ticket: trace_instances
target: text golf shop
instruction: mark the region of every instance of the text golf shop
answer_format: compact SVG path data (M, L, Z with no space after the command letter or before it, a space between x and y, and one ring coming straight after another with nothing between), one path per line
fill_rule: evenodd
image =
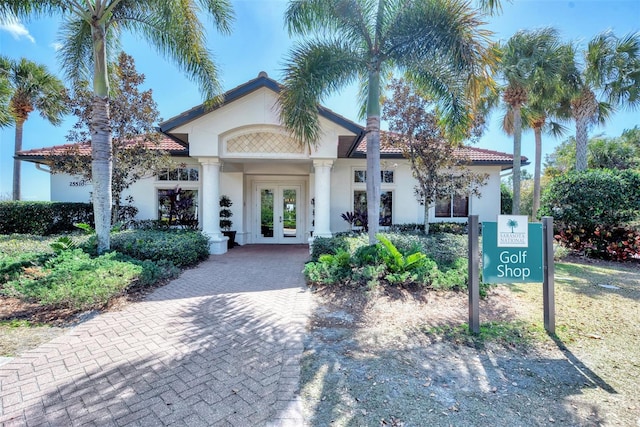
M508 251L502 251L499 255L500 264L496 267L498 272L497 276L503 278L514 278L525 279L531 276L531 269L522 265L526 264L527 251L523 250L516 253L511 253Z

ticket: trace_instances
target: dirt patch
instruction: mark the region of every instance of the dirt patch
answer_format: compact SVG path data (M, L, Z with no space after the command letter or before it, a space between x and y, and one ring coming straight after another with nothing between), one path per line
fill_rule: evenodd
M623 269L624 280L607 280L618 290L604 288L590 282L602 280L591 270L582 271L575 263L558 269L563 280L557 280L557 337L549 337L542 329L542 301L540 284L495 287L481 304L481 324L511 324L516 335L507 339L487 339L481 342L459 333L446 333L468 321L468 298L466 294L401 291L366 296L362 291L344 290L337 293L322 289L315 292L316 310L310 322L310 332L305 346L301 392L304 401L305 417L311 426L463 426L494 425L507 426L558 425L567 426L640 425L640 399L637 393L637 379L640 375L638 325L639 320L640 272ZM611 307L636 311L623 322ZM608 268L609 264L598 264L595 268Z

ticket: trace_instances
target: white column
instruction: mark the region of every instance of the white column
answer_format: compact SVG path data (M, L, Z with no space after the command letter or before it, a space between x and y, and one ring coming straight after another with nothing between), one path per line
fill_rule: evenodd
M219 225L219 205L220 191L219 187L220 179L220 171L221 163L218 158L199 159L202 166L202 206L200 210L202 214L202 230L209 238L211 244L210 249L210 254L223 254L227 252L227 242L228 238L222 234Z
M315 171L315 222L314 237L332 237L330 226L330 222L331 192L330 188L331 184L331 168L333 164L333 160L314 160L313 163Z

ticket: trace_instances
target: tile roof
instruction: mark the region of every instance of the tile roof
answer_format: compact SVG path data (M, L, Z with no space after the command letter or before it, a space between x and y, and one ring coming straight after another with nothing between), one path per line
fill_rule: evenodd
M90 142L84 142L75 144L66 144L21 151L17 153L16 157L22 160L40 160L46 157L53 156L60 156L66 154L68 150L75 147L80 155L91 156L91 146ZM155 149L164 150L176 155L184 154L188 156L188 148L167 135L162 135L158 145L151 142L146 143L149 149ZM129 141L132 144L140 141L143 137L139 137Z
M455 151L456 155L470 159L473 164L487 164L508 165L513 163L513 154L470 146L460 146ZM398 145L381 142L381 156L396 157L402 156L402 149ZM351 154L351 156L361 157L366 156L366 138L363 138L358 144ZM521 157L523 164L529 164L526 156Z

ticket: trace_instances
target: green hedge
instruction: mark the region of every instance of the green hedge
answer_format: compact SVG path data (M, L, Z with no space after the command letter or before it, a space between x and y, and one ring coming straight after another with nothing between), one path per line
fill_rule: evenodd
M46 235L57 234L75 230L74 223L86 223L93 224L93 214L92 205L88 203L48 202L4 201L0 203L0 234L25 234Z
M128 230L111 235L111 249L141 260L148 260L157 261L164 260L172 262L176 267L183 267L193 265L209 257L209 239L200 232L188 230L163 231L153 230Z

